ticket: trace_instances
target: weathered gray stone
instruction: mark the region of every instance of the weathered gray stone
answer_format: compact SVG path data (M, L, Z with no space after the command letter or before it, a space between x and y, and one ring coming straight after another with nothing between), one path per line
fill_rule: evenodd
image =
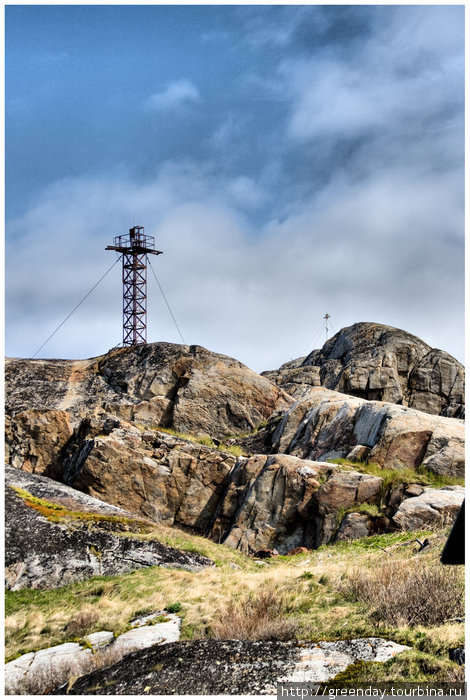
M52 481L47 478L25 473L13 468L6 468L7 486L5 492L6 512L5 543L5 574L7 587L15 591L27 587L48 589L88 578L94 575L112 575L148 566L173 566L193 570L212 564L210 560L200 555L182 552L163 545L157 540L148 540L125 536L128 531L140 532L142 528L151 532L153 524L136 516L100 503L88 496L88 510L84 507L87 497L73 490ZM53 506L49 509L54 516L53 504L67 504L67 517L61 522L52 522L41 512L42 506L29 501L23 493L14 492L15 485L25 490L25 481L29 484L38 482L37 494L47 487L47 482L51 481L51 492L46 501ZM58 501L54 500L54 490L57 486L59 493ZM77 508L72 507L77 493Z
M90 645L93 650L97 650L107 646L113 642L115 638L113 633L109 631L101 631L89 634L84 637L85 644Z
M117 637L113 645L113 650L119 654L126 655L138 649L144 649L152 646L156 644L171 643L179 640L180 635L181 619L174 614L168 614L165 621L134 628Z
M349 513L343 519L335 538L335 541L342 541L359 539L370 535L372 530L369 516L359 513Z
M414 408L427 413L459 418L464 418L464 367L454 358L444 351L433 349L417 337L399 329L374 323L357 323L340 331L327 341L321 350L315 350L306 357L286 363L278 370L261 373L297 398L301 398L309 387L323 386L327 388L369 400L396 403Z
M111 682L113 694L126 695L158 694L163 695L242 695L248 692L253 695L275 694L278 683L297 682L323 682L333 677L358 660L383 662L410 648L377 637L336 642L292 643L269 641L250 641L205 639L158 646L133 654L106 671L97 671L79 679L70 686L68 693L74 695L107 694ZM64 690L59 688L51 694L61 694Z

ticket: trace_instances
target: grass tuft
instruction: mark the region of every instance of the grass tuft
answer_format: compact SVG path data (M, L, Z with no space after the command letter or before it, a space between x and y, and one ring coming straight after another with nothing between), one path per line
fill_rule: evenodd
M390 469L384 468L377 464L363 461L354 461L342 458L336 458L327 461L333 464L367 474L380 477L384 480L383 488L385 492L392 486L402 483L407 484L416 483L425 486L431 486L437 488L450 485L464 485L464 478L454 477L434 473L422 465L416 470L411 468L395 469Z

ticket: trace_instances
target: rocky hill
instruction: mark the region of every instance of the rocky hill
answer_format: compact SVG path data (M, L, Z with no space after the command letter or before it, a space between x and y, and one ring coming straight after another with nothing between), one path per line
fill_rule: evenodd
M463 373L419 341L415 350L383 331L363 342L349 328L328 347L328 357L314 355L266 376L257 375L237 361L199 347L161 343L110 351L107 355L82 361L10 359L6 364L6 511L7 655L11 674L20 674L26 693L87 694L243 692L246 687L266 694L281 680L326 680L355 662L373 661L374 669L387 658L386 678L394 681L410 674L407 664L421 664L426 679L455 677L447 654L462 647L462 577L437 563L445 538L443 530L456 516L464 497L464 427L459 394ZM136 619L155 626L168 624L166 613L174 614L183 641L166 645L164 633L148 628L147 650L136 651L116 663L112 648L93 658L89 639L125 640ZM65 647L74 655L79 646L96 670L88 676L60 661ZM404 624L435 625L420 634L420 651L392 643L404 640ZM381 601L393 602L391 610L381 610L356 583L358 565L363 579L379 589ZM43 676L33 664L54 655L54 671ZM388 629L389 640L375 639L376 629ZM422 601L407 609L411 589ZM409 628L406 639L412 647L417 637ZM394 585L399 570L403 587ZM458 620L450 631L447 620Z
M286 363L278 370L261 373L296 397L302 394L307 388L321 386L357 397L400 404L431 414L460 418L464 418L464 367L454 358L444 351L432 348L418 338L402 330L375 323L357 323L338 332L319 350L314 350L306 357Z
M276 411L282 411L294 402L284 391L232 358L210 352L199 346L174 345L167 343L156 343L109 351L108 355L83 361L6 359L6 413L11 416L29 410L66 412L67 423L62 421L60 427L61 432L77 425L81 418L110 414L126 420L173 428L179 431L221 439L228 434L250 431Z
M108 355L84 361L9 360L7 364L7 462L16 468L56 479L91 496L155 522L184 528L248 552L275 548L284 553L296 546L316 547L341 537L358 537L368 534L454 516L463 498L463 489L451 480L464 477L464 426L461 420L424 413L405 406L359 398L320 387L305 386L297 399L233 359L199 348L162 343L111 351ZM403 500L414 499L421 516L402 517L399 513ZM434 511L419 506L426 488L427 499L435 499ZM348 361L361 363L366 351L356 356L350 347ZM403 478L391 480L386 470L403 470ZM338 457L347 461L346 465L331 464Z

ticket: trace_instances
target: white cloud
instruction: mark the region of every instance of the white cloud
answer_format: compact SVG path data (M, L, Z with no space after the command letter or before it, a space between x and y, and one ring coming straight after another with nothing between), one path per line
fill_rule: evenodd
M279 73L281 80L278 86L279 93L285 95L290 108L288 134L298 141L312 141L322 138L366 138L370 140L375 137L401 139L418 136L424 131L442 129L452 120L457 109L462 119L463 95L463 8L415 7L386 7L375 11L369 33L350 51L337 50L333 45L318 47L307 57L298 58L287 57L280 64Z
M463 360L463 203L461 61L458 31L446 8L389 8L385 24L381 8L373 11L377 24L350 53L330 44L302 54L282 50L268 71L249 66L247 78L273 100L275 119L256 122L258 111L232 105L217 115L219 128L206 138L207 150L194 161L180 157L162 164L142 183L121 174L66 179L49 188L9 227L7 255L7 354L30 356L111 264L114 254L103 251L115 235L125 233L132 224L144 225L165 255L151 259L186 341L236 357L259 372L309 352L325 312L330 313L335 330L358 321L374 321L402 327ZM81 357L101 354L121 339L121 283L118 265L44 350L46 356ZM149 270L149 341L181 342ZM187 79L169 84L146 103L149 109L167 111L201 101L198 89ZM285 47L299 28L297 21L276 33L277 22L250 26L259 45ZM325 19L319 33L328 34Z
M41 202L16 221L9 233L10 247L7 253L7 355L30 356L112 263L114 254L103 250L116 234L126 233L138 211L136 224L144 225L147 233L156 236L156 246L165 254L151 259L186 342L236 357L259 372L311 351L311 342L325 312L330 312L335 329L366 319L398 326L462 359L463 311L463 272L460 268L463 243L462 215L455 198L456 176L445 172L419 180L411 172L382 170L368 180L331 182L320 197L314 197L280 223L272 217L254 235L233 192L251 192L250 178L236 180L214 176L210 170L186 163L183 167L167 164L152 181L143 185L121 178L69 179L45 191ZM41 356L86 357L101 354L121 340L121 282L119 264L43 350ZM181 342L149 269L149 341Z
M184 104L200 102L201 98L199 92L195 85L189 80L185 79L181 79L170 84L163 90L152 95L147 101L146 106L157 111L163 111L172 110Z

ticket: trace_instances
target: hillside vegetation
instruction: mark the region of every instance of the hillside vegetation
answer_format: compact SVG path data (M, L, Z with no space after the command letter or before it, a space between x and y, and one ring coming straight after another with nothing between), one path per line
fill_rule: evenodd
M136 616L164 609L178 612L182 619L182 639L205 638L332 640L378 635L414 647L385 664L373 664L364 671L368 679L401 680L405 673L408 680L462 680L462 668L449 661L449 650L463 645L463 567L444 567L439 562L439 554L445 539L444 531L387 534L321 547L313 552L256 561L228 547L170 528L158 526L158 538L169 546L203 554L215 561L216 566L193 572L160 567L153 567L114 577L97 577L50 591L24 590L6 593L6 655L9 660L21 654L63 642L80 639L90 632L105 629L120 634ZM416 539L430 539L431 546L419 554Z

